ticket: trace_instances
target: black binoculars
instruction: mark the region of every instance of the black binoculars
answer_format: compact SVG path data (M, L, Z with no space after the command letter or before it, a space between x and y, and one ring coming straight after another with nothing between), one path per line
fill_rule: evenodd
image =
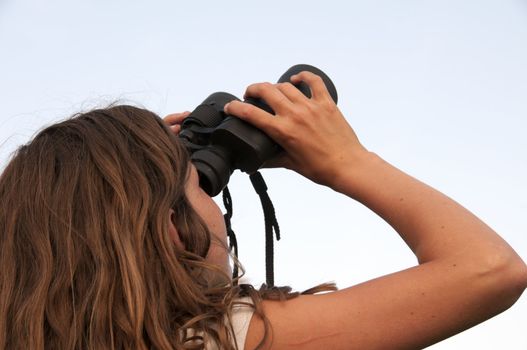
M250 174L255 172L268 160L274 157L282 151L281 147L263 132L248 123L237 118L226 114L223 109L226 104L234 100L240 101L237 97L225 92L216 92L207 97L183 122L179 136L191 154L191 160L198 171L200 187L211 197L216 196L225 188L233 171L237 169ZM337 103L337 92L335 86L326 74L319 69L309 65L301 64L290 67L279 79L277 83L290 82L290 77L303 71L309 71L321 77L333 100ZM274 115L273 111L262 99L248 98L243 100ZM304 82L295 85L306 97L311 98L310 88Z

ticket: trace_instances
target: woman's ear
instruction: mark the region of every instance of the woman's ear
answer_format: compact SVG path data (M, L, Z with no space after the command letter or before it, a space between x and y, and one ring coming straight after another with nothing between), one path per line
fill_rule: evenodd
M168 220L169 222L169 234L171 238L174 242L178 248L184 250L185 248L180 238L179 233L176 228L174 223L176 215L175 216L175 211L172 209L170 209L169 214Z

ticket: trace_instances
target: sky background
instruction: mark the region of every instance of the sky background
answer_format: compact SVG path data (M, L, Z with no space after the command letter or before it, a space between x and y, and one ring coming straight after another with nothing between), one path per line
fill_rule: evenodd
M364 145L394 165L457 200L502 235L527 261L527 84L527 0L353 1L267 1L257 2L227 1L54 1L0 0L0 167L4 168L11 152L42 127L76 113L117 101L144 106L161 115L194 108L213 91L227 91L240 97L249 83L275 80L293 64L308 63L323 69L337 86L340 107ZM415 265L415 257L389 225L361 204L285 170L264 170L284 238L276 246L275 281L301 290L326 281L334 281L342 288ZM247 280L257 285L264 281L264 223L259 201L246 175L236 172L229 183L234 203L234 228L238 235L241 260L247 270ZM523 296L509 311L465 332L429 348L436 350L459 349L527 349L527 296Z

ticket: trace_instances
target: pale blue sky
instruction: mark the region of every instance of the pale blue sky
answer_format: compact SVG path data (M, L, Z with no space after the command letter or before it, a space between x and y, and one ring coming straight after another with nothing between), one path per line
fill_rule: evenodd
M492 226L527 260L527 185L527 1L449 1L268 1L256 3L237 1L216 2L140 1L54 1L0 0L0 164L5 165L11 151L43 126L81 110L118 100L144 105L160 114L192 109L213 91L226 91L241 97L247 84L260 81L275 81L287 68L297 63L308 63L323 69L333 80L339 92L339 105L364 144L390 162L455 199ZM276 250L276 282L303 289L325 281L336 281L341 288L414 265L417 261L391 228L373 213L355 202L283 170L268 170L264 172L284 235ZM248 279L258 285L264 278L263 219L257 198L246 177L236 173L231 182L235 213L234 224L240 243L240 258L246 267ZM527 299L525 295L512 309L487 322L435 346L430 349L527 349Z

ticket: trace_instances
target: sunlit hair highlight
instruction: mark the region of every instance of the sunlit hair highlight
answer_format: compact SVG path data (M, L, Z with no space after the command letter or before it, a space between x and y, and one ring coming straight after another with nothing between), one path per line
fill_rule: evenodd
M0 280L0 348L40 349L47 348L71 349L76 348L152 348L165 349L191 347L199 342L185 342L185 327L205 330L223 344L228 333L224 329L214 330L211 325L219 322L226 310L224 299L229 290L220 286L210 286L204 272L208 268L203 260L210 246L210 234L187 200L184 189L188 168L188 154L156 114L126 105L84 113L44 129L29 143L18 150L0 177L0 197L2 204L0 215L0 263L3 269ZM174 220L186 250L178 252L168 233L168 214L171 207L176 211Z
M256 314L265 319L260 303L261 298L289 298L297 295L284 288L257 292L249 285L237 285L237 280L232 281L217 267L207 263L204 259L211 243L211 235L203 221L194 210L185 194L185 185L189 171L189 155L178 139L157 115L144 109L130 106L114 106L77 115L42 130L28 143L17 150L0 177L0 267L0 349L203 349L205 345L204 335L222 349L234 349L232 329L229 322L232 306L240 296L251 296ZM174 210L173 221L185 249L178 248L171 238L168 230L170 209ZM266 321L266 334L270 328Z

